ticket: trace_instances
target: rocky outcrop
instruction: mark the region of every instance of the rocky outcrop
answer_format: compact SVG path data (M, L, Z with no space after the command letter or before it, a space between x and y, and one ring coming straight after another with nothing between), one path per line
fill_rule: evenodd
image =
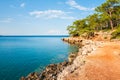
M46 67L45 70L44 69L42 73L34 73L36 72L31 73L26 77L21 77L21 79L19 80L57 80L57 77L59 73L63 71L66 66L70 65L70 63L66 61L63 62L58 64L51 64Z
M62 39L65 43L66 42L70 44L74 44L77 45L82 46L82 43L83 39L75 37L72 37L68 38L64 38Z

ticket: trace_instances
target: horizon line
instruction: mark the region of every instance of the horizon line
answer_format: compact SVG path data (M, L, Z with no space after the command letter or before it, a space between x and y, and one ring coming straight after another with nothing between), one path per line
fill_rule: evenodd
M60 36L62 36L60 37L65 36L70 36L68 35L0 35L0 37L50 37L54 36L52 37L57 36L55 37Z

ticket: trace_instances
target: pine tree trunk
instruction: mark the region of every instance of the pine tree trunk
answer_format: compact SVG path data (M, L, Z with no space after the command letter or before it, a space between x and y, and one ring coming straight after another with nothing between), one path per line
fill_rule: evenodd
M112 31L113 29L113 22L111 18L112 17L112 13L113 12L109 11L110 18L109 22L110 20L110 24Z
M113 22L110 18L110 24L112 31L113 29Z

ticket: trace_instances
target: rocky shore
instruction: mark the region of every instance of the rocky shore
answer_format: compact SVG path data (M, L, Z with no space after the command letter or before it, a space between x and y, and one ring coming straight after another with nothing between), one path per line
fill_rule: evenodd
M70 42L75 42L72 44L78 44L78 42L81 42L79 44L82 45L82 48L79 48L79 51L76 58L74 60L72 64L67 66L61 73L60 72L57 78L57 80L67 80L66 77L70 75L70 74L75 72L76 70L81 69L81 68L86 62L86 56L90 55L91 53L99 47L100 47L104 44L103 43L102 41L97 41L87 40L83 39L85 40L81 40L74 38L65 38L64 40L67 42L72 43ZM77 79L72 79L75 80L79 80ZM78 75L77 73L76 75Z
M104 44L105 46L107 42L103 41L98 41L88 40L77 38L69 37L71 38L66 38L62 39L62 40L71 44L73 44L78 45L83 47L80 47L78 53L71 53L68 57L68 61L65 61L61 63L57 64L51 64L47 66L45 70L41 73L31 73L26 77L21 77L21 79L20 80L82 80L77 78L77 76L79 76L80 73L81 75L81 70L86 63L89 62L88 59L86 59L89 55L94 54L96 54L93 52L97 50L95 49L97 49L104 46ZM90 79L81 79L83 80L88 80ZM70 79L70 77L72 74L72 78ZM74 73L74 77L73 75ZM97 80L96 78L95 80ZM106 78L105 80L107 80Z
M102 42L94 42L90 40L84 40L77 38L63 38L62 40L70 44L76 44L74 45L84 46L81 48L79 48L79 52L77 53L71 53L68 57L68 61L65 61L61 63L57 64L52 64L48 65L42 73L37 73L35 72L31 73L26 77L21 77L21 79L19 80L65 80L64 77L75 71L78 67L80 67L85 64L85 56L88 55L99 46L101 46Z
M44 69L42 73L38 73L34 72L30 73L27 77L21 77L20 80L57 80L58 75L68 66L72 64L74 60L77 56L78 53L71 53L68 57L68 61L65 61L61 63L55 64L51 64L46 67L45 70ZM75 41L76 46L77 45L80 45L81 47L81 40L76 40ZM72 44L73 44L75 43L71 43L74 42L73 40L69 40L71 41L66 41L65 42ZM66 40L68 38L64 38L62 40L64 41L64 39ZM76 42L77 41L77 44Z
M26 77L21 77L21 79L19 80L57 80L58 74L63 71L66 66L70 65L70 63L66 61L63 62L58 64L52 64L48 65L42 73L34 73L36 72L31 73Z

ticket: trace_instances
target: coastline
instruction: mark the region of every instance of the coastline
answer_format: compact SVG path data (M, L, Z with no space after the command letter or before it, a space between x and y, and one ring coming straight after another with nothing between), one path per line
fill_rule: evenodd
M47 66L46 67L43 71L39 73L40 72L36 73L38 72L33 72L29 73L26 77L23 76L19 79L22 80L57 80L58 75L57 77L57 75L63 71L67 66L71 65L73 60L76 58L77 54L77 52L73 52L75 53L71 53L68 57L68 60L60 63L54 64L50 64Z
M71 78L67 79L66 77L67 77L71 74L75 72L75 71L80 69L81 67L85 65L86 61L86 57L89 55L99 47L101 47L103 45L103 41L95 41L83 39L77 38L66 38L65 41L69 43L78 44L76 45L81 45L83 46L79 48L78 54L76 58L74 59L73 63L65 68L62 72L62 73L59 74L57 78L57 80L73 80L71 79L73 78L69 79ZM74 78L73 79L74 80L78 80L80 79Z
M118 80L120 79L119 74L120 76L120 44L119 46L120 42L119 40L100 40L102 41L94 40L83 40L82 43L83 47L78 49L80 50L79 51L77 56L71 65L68 66L58 75L57 80ZM69 40L67 41L71 41L78 42L76 41L75 40L75 39L68 38L66 41Z
M57 64L52 64L48 65L42 73L34 73L36 72L31 73L26 77L21 77L21 79L19 80L79 80L78 76L80 75L78 74L82 74L81 71L82 67L84 67L88 61L87 57L92 55L96 53L93 53L100 48L104 47L104 46L115 42L103 41L97 41L82 39L77 37L77 38L70 37L68 38L61 39L64 41L70 43L68 44L72 44L79 45L80 46L79 50L77 54L70 54L68 57L68 61L65 61L61 63ZM90 80L88 79L83 79L86 80ZM108 79L103 79L106 80ZM99 80L98 78L97 80Z

